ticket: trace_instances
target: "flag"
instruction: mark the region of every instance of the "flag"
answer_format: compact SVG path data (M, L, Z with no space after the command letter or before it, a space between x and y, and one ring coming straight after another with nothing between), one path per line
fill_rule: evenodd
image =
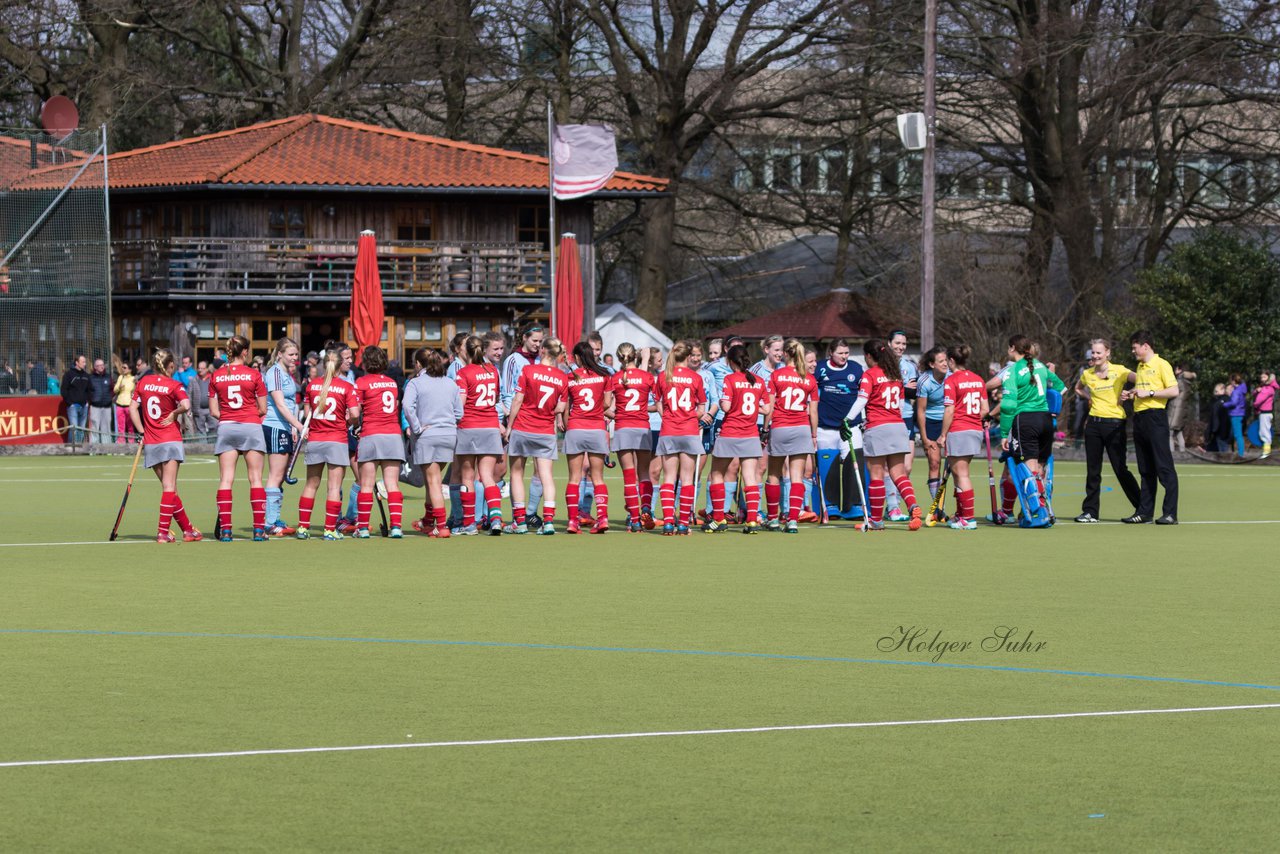
M615 136L611 128L604 125L553 125L550 155L554 197L561 200L580 198L600 190L613 177L618 165Z

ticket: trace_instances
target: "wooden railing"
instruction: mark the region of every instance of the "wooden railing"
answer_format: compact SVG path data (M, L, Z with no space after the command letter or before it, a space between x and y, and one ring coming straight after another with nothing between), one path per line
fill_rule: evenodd
M353 285L357 241L273 240L242 238L173 238L163 240L113 241L114 292L307 293L349 293ZM542 297L549 291L549 255L538 243L508 243L389 241L378 244L378 263L383 294L441 295L456 298L495 296Z

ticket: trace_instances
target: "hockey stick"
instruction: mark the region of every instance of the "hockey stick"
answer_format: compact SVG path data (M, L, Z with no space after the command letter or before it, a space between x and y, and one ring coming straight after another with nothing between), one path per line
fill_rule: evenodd
M135 456L127 484L113 529L110 534L109 541L115 541L117 537L119 528L125 511L126 504L130 495L131 490L139 463L142 457L144 444L140 440Z
M824 479L821 474L816 452L814 453L814 475L817 485L818 500L822 510L819 514L819 525L822 526L829 524L829 519L826 500L825 501Z
M934 527L939 520L936 513L944 501L947 484L951 473L951 469L949 460L945 460L939 483L934 495L932 503L925 520L925 527Z
M992 519L997 518L1001 508L997 504L996 482L994 474L993 461L989 426L984 426L984 434L988 474L989 491L992 510Z
M302 447L306 440L308 435L310 422L314 411L309 411L303 423L302 429L291 453L289 457L283 480L286 485L297 485L298 480L291 475Z
M863 503L863 523L860 530L864 533L870 530L871 517L868 497L864 487L860 464L856 452L852 445L851 439L849 439L849 448L859 492L860 499Z
M386 490L385 481L379 479L375 484L374 494L380 517L380 535L386 539L389 535L388 519L384 505L384 498L386 494Z

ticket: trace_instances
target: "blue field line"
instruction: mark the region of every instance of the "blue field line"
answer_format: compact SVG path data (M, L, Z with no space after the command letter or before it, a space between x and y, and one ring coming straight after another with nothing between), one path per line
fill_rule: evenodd
M1273 685L1202 679L1043 668L922 661L915 661L737 651L600 646L522 642L293 635L271 634L75 629L40 629L0 628L0 634L103 636L123 637L301 641L428 646L445 646L577 652L603 652L632 654L693 656L826 663L835 663L1003 672L1154 682L1280 691L1280 685Z

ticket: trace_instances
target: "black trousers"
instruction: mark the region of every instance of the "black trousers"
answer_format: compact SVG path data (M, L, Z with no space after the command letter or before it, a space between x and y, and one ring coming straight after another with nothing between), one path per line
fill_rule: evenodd
M1140 499L1140 491L1138 482L1128 467L1126 459L1127 449L1125 423L1124 419L1105 419L1089 417L1084 430L1084 440L1086 451L1086 471L1085 496L1081 510L1096 517L1100 517L1100 492L1103 456L1104 450L1123 492L1136 512Z
M1141 411L1134 414L1134 440L1140 481L1140 496L1137 513L1146 517L1154 516L1156 486L1157 480L1164 491L1162 514L1176 517L1178 501L1178 480L1169 443L1169 430L1166 410L1162 408Z

